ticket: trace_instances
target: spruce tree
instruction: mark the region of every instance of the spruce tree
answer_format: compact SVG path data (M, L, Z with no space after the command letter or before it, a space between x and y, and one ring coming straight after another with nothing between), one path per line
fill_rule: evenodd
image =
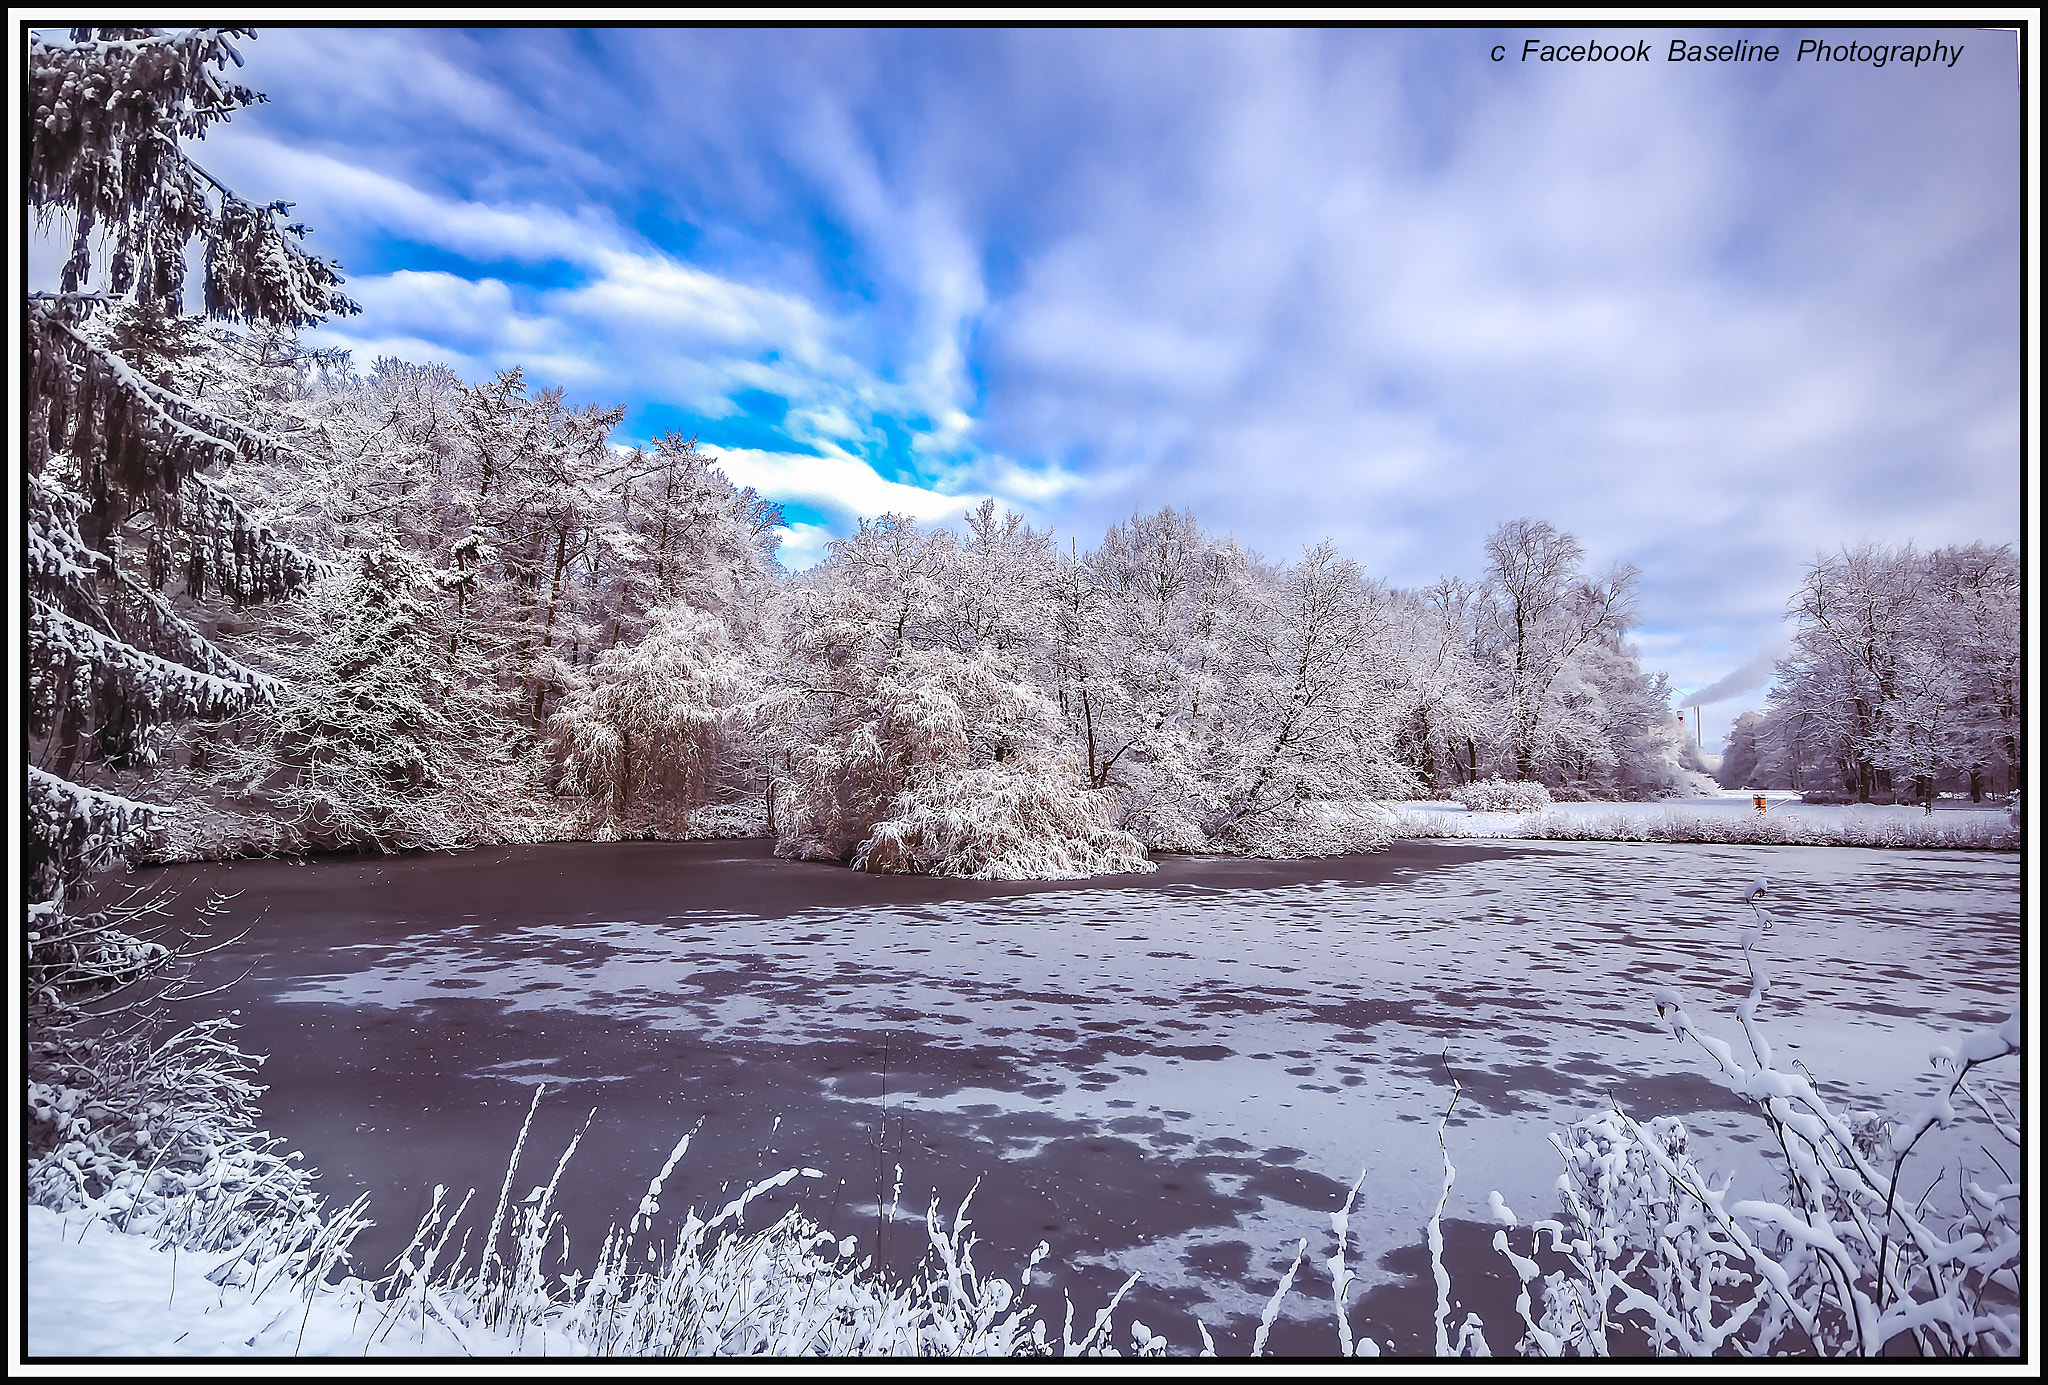
M200 345L184 300L189 279L203 285L203 317L241 324L304 327L358 308L340 292L338 268L301 247L305 227L283 223L290 203L250 204L205 171L185 146L262 96L224 78L246 29L103 27L29 36L27 197L40 229L70 239L57 291L29 293L24 309L23 495L26 524L27 889L35 1002L54 1002L69 982L89 982L133 949L77 916L77 900L95 874L130 857L167 810L93 784L153 764L159 728L182 716L220 716L275 694L273 684L216 648L173 599L223 596L236 603L275 599L303 587L318 565L270 535L207 473L267 454L277 442L186 390L179 367Z

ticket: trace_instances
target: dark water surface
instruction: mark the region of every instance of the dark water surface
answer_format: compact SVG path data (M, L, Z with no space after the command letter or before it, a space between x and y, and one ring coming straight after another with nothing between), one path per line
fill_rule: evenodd
M1553 1213L1558 1162L1543 1135L1614 1100L1636 1116L1678 1113L1752 1194L1775 1195L1754 1120L1656 1020L1649 993L1674 984L1698 1023L1733 1039L1732 1008L1748 985L1736 943L1748 881L1769 875L1780 925L1765 945L1775 983L1761 1015L1773 1038L1855 1111L1931 1095L1928 1045L2003 1020L2020 988L2019 868L2013 856L1611 843L1402 844L1375 856L1291 863L1165 858L1154 875L1025 885L876 877L772 858L762 842L546 845L364 861L246 862L154 872L188 902L224 890L236 942L202 959L196 982L246 977L222 996L186 1003L189 1019L236 1009L244 1048L266 1054L264 1116L343 1202L368 1189L378 1226L357 1243L356 1271L378 1274L410 1235L437 1182L493 1200L536 1085L547 1084L513 1195L539 1184L594 1108L560 1201L573 1240L567 1268L586 1269L607 1224L627 1216L679 1137L703 1125L662 1199L664 1223L784 1167L823 1169L761 1202L763 1225L792 1203L906 1273L923 1253L923 1210L935 1190L948 1213L973 1186L979 1267L1011 1278L1040 1239L1053 1249L1032 1290L1056 1336L1067 1291L1082 1331L1128 1272L1144 1273L1116 1319L1121 1349L1133 1315L1189 1352L1201 1317L1226 1355L1247 1349L1261 1307L1305 1236L1309 1256L1270 1348L1295 1355L1334 1353L1329 1214L1366 1169L1348 1251L1353 1329L1403 1353L1428 1349L1433 1291L1420 1241L1443 1177L1437 1130L1455 1074L1464 1091L1444 1139L1458 1175L1444 1216L1455 1290L1504 1353L1520 1335L1484 1208L1494 1188L1526 1219ZM882 1218L901 1165L901 1211Z

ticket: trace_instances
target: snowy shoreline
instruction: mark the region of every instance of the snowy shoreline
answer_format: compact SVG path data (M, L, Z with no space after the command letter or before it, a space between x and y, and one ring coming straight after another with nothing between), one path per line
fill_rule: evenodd
M1941 799L1932 814L1911 804L1807 805L1796 790L1738 791L1718 795L1644 801L1609 800L1554 803L1538 812L1478 812L1453 799L1386 801L1395 821L1393 840L1546 840L1836 846L1922 849L2019 850L2022 836L2003 805ZM400 847L370 858L353 851L282 854L263 852L159 859L137 868L147 870L225 865L239 861L286 860L307 863L470 854L511 846L608 844L588 836L567 833L520 842ZM771 841L766 831L724 830L699 835L626 837L609 840L668 843ZM1150 858L1204 860L1335 859L1331 856L1272 858L1243 854L1152 849ZM1757 792L1766 796L1768 811L1759 814L1752 800ZM960 879L959 877L903 874L886 878ZM1087 877L1096 880L1116 878L1128 872Z
M66 1214L31 1204L26 1211L25 1352L30 1357L141 1356L332 1356L365 1354L367 1329L376 1323L377 1308L363 1322L359 1309L371 1300L363 1281L351 1279L304 1299L284 1286L262 1293L243 1286L218 1287L204 1278L207 1271L233 1254L159 1251L146 1236L126 1234L81 1210ZM465 1346L437 1324L434 1336L375 1347L379 1355L466 1355Z
M1750 790L1717 796L1640 802L1559 803L1532 813L1474 812L1451 800L1394 804L1400 838L1527 839L1555 840L1974 850L2019 850L2022 834L2003 807L1945 801L1931 814L1916 805L1807 805L1792 791L1763 791L1768 809L1757 812Z

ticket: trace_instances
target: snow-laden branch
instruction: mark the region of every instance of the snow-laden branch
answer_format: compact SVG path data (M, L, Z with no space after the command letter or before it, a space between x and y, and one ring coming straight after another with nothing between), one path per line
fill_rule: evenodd
M2022 1199L2018 1184L1982 1189L1969 1179L1956 1203L1963 1220L1945 1235L1922 1206L1907 1210L1896 1197L1903 1163L1932 1124L1956 1118L1946 1095L1902 1136L1876 1118L1850 1123L1831 1110L1805 1073L1781 1070L1757 1016L1769 982L1755 951L1770 920L1758 903L1768 887L1759 880L1748 894L1758 922L1741 940L1751 970L1752 990L1737 1007L1751 1056L1694 1026L1669 987L1658 990L1656 1004L1677 1038L1693 1040L1715 1060L1732 1090L1754 1102L1786 1161L1787 1193L1781 1198L1729 1198L1731 1180L1710 1181L1695 1164L1683 1125L1669 1116L1641 1125L1617 1110L1583 1122L1553 1141L1567 1162L1562 1218L1535 1223L1570 1269L1544 1275L1534 1259L1514 1253L1502 1232L1495 1240L1524 1285L1519 1301L1527 1351L1604 1354L1612 1327L1624 1322L1647 1332L1658 1354L1771 1354L1792 1330L1791 1350L1871 1356L1908 1334L1925 1354L2009 1353L2019 1338L2020 1319L1985 1301L1985 1287L2019 1261ZM2002 1025L1935 1052L1959 1068L1949 1096L1972 1068L2019 1052L2018 1013ZM1894 1167L1880 1172L1873 1152L1890 1145ZM1539 1313L1529 1291L1541 1281L1545 1303Z
M159 715L225 716L257 697L274 697L279 689L276 680L253 670L239 668L240 677L231 679L189 668L127 645L58 611L32 595L26 627L34 669L66 672L80 665L91 667L96 682L119 682L134 696L146 699Z

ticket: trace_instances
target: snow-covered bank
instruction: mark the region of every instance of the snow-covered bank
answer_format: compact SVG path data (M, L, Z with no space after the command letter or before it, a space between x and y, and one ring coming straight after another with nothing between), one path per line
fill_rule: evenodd
M691 1142L685 1137L650 1186L626 1229L608 1231L591 1272L550 1273L568 1256L550 1202L575 1146L564 1154L546 1188L537 1187L511 1211L509 1255L495 1254L519 1149L474 1269L464 1263L470 1235L451 1248L450 1235L473 1199L435 1199L433 1210L385 1280L294 1278L288 1256L244 1272L242 1252L181 1252L114 1228L104 1202L66 1213L32 1206L27 1225L30 1357L353 1357L986 1356L1086 1354L1106 1344L1109 1309L1077 1340L1070 1313L1064 1333L1054 1338L1024 1295L1047 1248L1042 1243L1013 1283L977 1271L965 1200L949 1221L934 1201L921 1219L928 1243L926 1271L906 1283L893 1283L795 1208L761 1231L743 1227L749 1204L818 1169L791 1169L754 1184L706 1220L689 1211L671 1240L651 1233L663 1183ZM1133 1324L1138 1354L1163 1354L1166 1341Z
M350 1280L305 1299L282 1285L263 1292L247 1287L216 1287L204 1275L228 1255L158 1250L147 1236L125 1234L84 1213L61 1214L33 1204L27 1209L26 1352L31 1356L292 1356L387 1354L465 1355L465 1344L437 1322L370 1347L367 1338L378 1317L360 1280Z
M1913 805L1807 805L1793 792L1767 793L1768 810L1756 812L1750 793L1662 802L1598 802L1557 804L1538 812L1475 812L1454 801L1412 802L1398 805L1399 836L1412 839L1452 838L1839 846L1928 849L2017 850L2022 836L2002 806L1943 805L1932 815Z

